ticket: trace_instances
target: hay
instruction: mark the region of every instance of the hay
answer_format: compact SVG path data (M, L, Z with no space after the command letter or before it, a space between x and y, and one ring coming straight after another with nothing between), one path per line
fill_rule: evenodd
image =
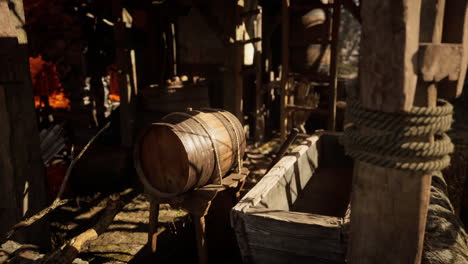
M429 205L427 221L422 264L468 264L468 237L460 220L454 213L454 210L447 195L447 184L441 174L433 176L432 180L430 205Z

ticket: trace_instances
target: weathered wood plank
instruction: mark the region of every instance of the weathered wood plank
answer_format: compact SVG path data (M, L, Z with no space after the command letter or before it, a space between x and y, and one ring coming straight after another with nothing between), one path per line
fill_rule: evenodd
M244 263L281 263L295 261L295 263L344 263L346 243L343 234L343 217L335 217L316 214L292 211L293 205L299 198L304 199L303 191L314 176L319 165L320 153L335 153L336 137L332 144L321 146L320 140L323 135L312 135L303 144L295 148L290 155L283 157L241 201L231 210L231 224L235 229ZM329 157L322 159L329 166Z
M284 189L285 184L278 184L285 181L285 176L291 180L291 176L294 169L294 164L298 161L298 157L304 156L303 162L309 163L309 158L317 165L318 165L317 156L313 157L312 152L317 152L313 148L319 139L319 135L313 135L306 140L305 144L299 146L294 149L291 155L286 156L277 163L262 179L253 189L246 194L243 199L232 209L236 211L243 211L250 207L258 206L262 206L269 208L268 206L275 207L277 209L281 208L285 210L289 209L273 202L269 203L269 197L273 198L276 197L282 201L286 200L275 192L276 188ZM307 152L311 153L308 159L303 155ZM303 179L302 182L303 186L307 183L308 179ZM262 202L263 199L267 200ZM307 178L307 175L303 176ZM310 178L312 175L308 175ZM263 205L260 204L261 201Z

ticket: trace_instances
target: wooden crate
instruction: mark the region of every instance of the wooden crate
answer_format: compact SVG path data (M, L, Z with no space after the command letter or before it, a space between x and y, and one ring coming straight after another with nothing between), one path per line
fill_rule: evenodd
M348 209L353 169L352 161L344 155L344 149L338 142L339 134L323 133L313 135L293 150L291 154L282 158L272 169L231 211L231 223L235 230L244 263L344 263L346 252L346 235L345 228L349 222Z

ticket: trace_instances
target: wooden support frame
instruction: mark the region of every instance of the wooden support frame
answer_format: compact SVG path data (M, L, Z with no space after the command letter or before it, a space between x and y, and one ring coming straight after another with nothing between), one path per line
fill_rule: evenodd
M240 192L250 171L243 167L240 173L232 173L224 178L221 185L210 184L179 196L171 198L165 198L150 196L150 213L148 239L149 247L152 253L155 253L157 249L158 225L159 205L166 202L172 206L183 208L190 213L194 220L198 257L198 264L208 264L208 258L206 234L205 217L208 213L212 202L218 193L227 191L231 194L234 201L238 201L240 198Z
M366 1L362 2L363 38L361 44L360 78L361 84L360 100L365 108L386 112L396 112L407 111L414 106L436 107L438 81L451 77L449 72L443 73L448 64L441 66L446 56L450 56L450 63L460 66L456 60L461 60L459 47L440 43L446 28L442 28L445 0L431 1L433 15L428 23L425 16L420 26L421 0L385 0L383 1ZM420 263L422 254L424 236L431 181L431 174L404 171L379 167L363 162L356 162L353 184L350 239L348 249L348 259L350 263ZM414 141L433 141L433 135L428 138L415 138ZM426 44L419 44L420 32L423 39L432 43ZM427 16L426 9L421 13ZM462 0L466 6L466 1Z

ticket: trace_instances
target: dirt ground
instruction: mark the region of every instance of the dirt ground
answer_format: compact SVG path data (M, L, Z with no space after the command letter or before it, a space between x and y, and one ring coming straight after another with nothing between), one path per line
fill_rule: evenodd
M149 250L145 246L147 242L147 234L149 219L149 200L143 192L139 185L122 191L121 197L125 204L122 210L116 216L113 222L106 231L90 244L79 256L75 263L108 264L139 263L196 263L196 250L193 225L189 215L182 209L172 208L166 204L160 205L158 248L156 254L149 254ZM110 193L95 193L97 194L79 196L73 201L52 213L50 217L51 221L52 247L58 247L90 227L96 222L106 205L106 200ZM241 192L241 197L252 188L263 176L279 148L279 140L275 139L257 147L251 144L247 147L244 165L251 171ZM219 250L224 263L240 263L240 256L235 243L223 253ZM292 147L300 143L306 136L299 136ZM20 245L10 244L8 251L12 251ZM229 221L225 219L221 221Z

